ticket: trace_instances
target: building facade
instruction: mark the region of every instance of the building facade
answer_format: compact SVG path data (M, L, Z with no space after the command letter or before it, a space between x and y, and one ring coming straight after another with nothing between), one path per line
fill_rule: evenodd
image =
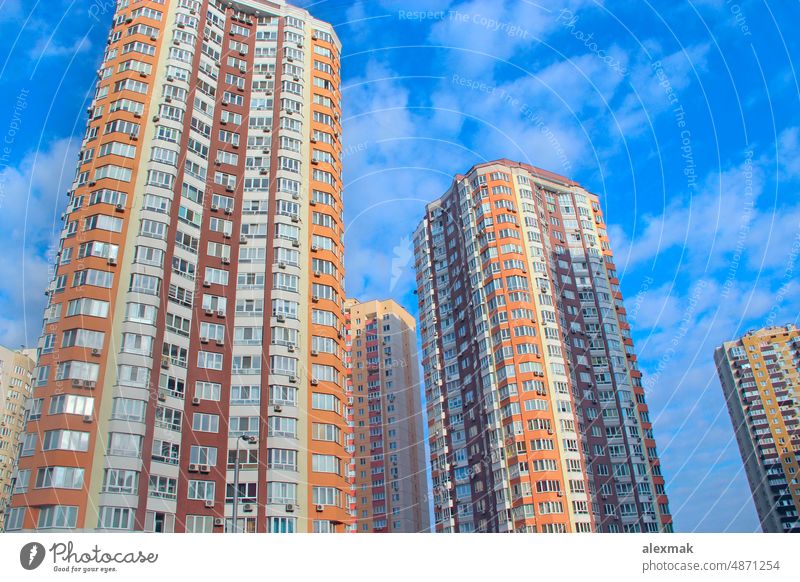
M118 0L64 221L56 275L49 287L35 391L37 407L24 435L19 468L30 473L29 485L14 495L7 530L126 530L166 532L344 532L348 523L344 345L340 91L340 45L331 26L280 0Z
M672 530L667 495L608 236L598 198L567 178L525 164L501 160L480 165L456 177L449 191L430 205L414 236L424 376L434 494L435 530L442 532L656 532Z
M33 374L36 363L34 350L11 350L0 346L0 531L3 531L5 512L10 501L13 488L17 487L16 462L18 456L21 437L25 430L25 425L33 387ZM23 484L27 474L22 474Z
M349 322L348 345L351 376L354 466L355 532L410 533L429 531L429 503L419 370L416 339L416 322L410 314L393 300L360 302L348 301L347 307Z
M800 330L794 325L750 331L740 339L725 343L715 351L715 361L755 505L764 533L800 532L800 469L798 462L800 443Z

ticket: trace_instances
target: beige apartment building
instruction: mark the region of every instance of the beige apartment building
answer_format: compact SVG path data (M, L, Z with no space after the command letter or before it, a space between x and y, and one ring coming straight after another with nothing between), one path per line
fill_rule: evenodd
M32 379L36 360L35 350L12 350L0 346L0 532L4 527L4 517L14 486L16 462L22 435L25 425L33 383Z
M423 532L429 529L428 489L426 471L426 460L416 336L416 322L410 314L393 300L361 302L348 301L346 308L349 317L348 346L351 372L355 501L355 532Z

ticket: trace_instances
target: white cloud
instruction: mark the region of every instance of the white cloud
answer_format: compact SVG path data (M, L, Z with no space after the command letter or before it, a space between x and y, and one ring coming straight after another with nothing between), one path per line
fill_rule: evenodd
M62 224L59 217L66 205L65 193L72 181L75 161L80 144L77 140L61 139L49 144L39 152L27 154L18 166L5 168L0 174L3 196L0 211L0 229L4 234L4 260L0 262L0 306L4 315L0 324L0 343L13 346L24 344L32 345L38 338L43 310L46 303L43 293L49 279L50 260L47 249L57 240Z
M70 44L61 44L51 36L49 37L40 37L36 43L30 48L29 55L30 59L38 60L44 58L70 57L88 52L91 48L91 41L86 37L79 38Z

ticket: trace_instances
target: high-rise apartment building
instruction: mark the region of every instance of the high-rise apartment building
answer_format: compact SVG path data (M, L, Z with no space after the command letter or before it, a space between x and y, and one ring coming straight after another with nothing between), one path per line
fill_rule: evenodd
M102 63L61 238L57 271L49 288L35 392L38 408L23 439L20 468L31 473L28 486L14 494L8 530L138 530L162 532L344 532L348 522L344 403L343 242L340 121L340 45L331 26L280 0L118 0Z
M800 444L800 330L794 325L750 331L740 339L725 343L715 351L715 361L757 512L764 532L800 532L800 468L797 461Z
M347 339L351 372L354 465L355 531L404 533L429 531L429 503L416 336L416 322L410 314L393 300L361 302L348 301L349 332Z
M11 498L12 489L17 481L15 471L21 436L24 432L28 409L33 387L33 373L36 363L34 350L11 350L0 346L0 531L3 531L4 518L7 506ZM22 473L22 483L28 476Z
M430 205L414 236L424 375L434 493L435 529L441 532L495 531L548 532L671 532L671 518L651 424L599 198L565 177L524 164L501 160L475 166L465 175L459 175L444 196Z

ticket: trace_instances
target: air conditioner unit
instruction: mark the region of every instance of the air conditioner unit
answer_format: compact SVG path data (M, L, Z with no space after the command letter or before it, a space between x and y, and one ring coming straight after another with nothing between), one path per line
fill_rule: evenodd
M287 347L288 351L292 353L295 352L296 348L294 344L289 344Z
M167 357L162 357L161 363L161 367L164 369L168 369L170 366L170 359Z
M204 504L205 508L206 508L210 509L214 507L214 501L210 500L206 500Z
M311 385L313 386L317 386L319 383L319 381L315 378L311 380Z
M158 400L162 402L165 402L167 398L167 396L166 392L163 391L159 391L158 396Z
M276 405L273 407L273 411L277 413L281 413L282 411L282 406L278 405Z
M315 277L319 277L321 276L321 272L319 270L315 270L317 271L314 271L314 275Z
M223 526L224 524L224 519L222 518L214 518L214 526L218 526L216 527Z
M324 510L324 506L322 505L316 505L316 511L319 512L323 512Z
M196 397L192 399L192 404L196 406L198 406L200 403L200 398Z
M117 264L117 262L115 258L111 257L107 259L107 264L111 266L116 266Z
M90 415L85 415L83 418L83 422L86 423L92 423L93 421L93 417Z
M317 295L313 295L312 298L312 302L316 303L319 302L319 296Z
M279 314L276 316L276 320L280 323L286 322L285 321L285 316L281 314Z
M314 350L312 349L310 353L312 357L313 356L318 356L319 354L318 350Z
M211 211L215 212L219 210L219 208L216 204L212 204L210 208Z
M246 245L248 241L248 240L245 236L241 236L240 239L240 244Z
M290 376L289 379L290 383L297 383L298 379L297 376Z
M204 280L203 283L203 287L207 288L211 287L211 282L206 280Z
M248 513L252 513L254 510L254 506L251 504L245 504L243 507L243 512Z
M230 265L231 263L230 258L224 257L223 257L221 261L223 265Z
M284 261L279 261L278 266L281 269L285 269L287 266L286 262Z
M174 81L174 77L172 75L168 75L166 78L167 81L170 82Z
M216 315L220 318L224 318L225 316L225 311L223 310L217 310Z
M208 474L209 472L210 474L210 466L206 465L201 465L197 468L199 468L199 472Z
M94 348L91 353L92 353L93 356L100 356L101 354L101 350L96 348Z
M123 212L124 211L124 207L123 204L119 203L115 205L115 211L119 212Z
M195 464L190 464L188 467L188 472L197 472L198 470L198 466Z
M293 504L287 504L285 507L285 511L288 512L294 512L295 509Z
M209 339L207 337L201 336L200 338L200 342L203 344L205 344L209 343Z
M216 345L219 346L223 346L224 344L224 339L222 338L220 338L216 340Z

